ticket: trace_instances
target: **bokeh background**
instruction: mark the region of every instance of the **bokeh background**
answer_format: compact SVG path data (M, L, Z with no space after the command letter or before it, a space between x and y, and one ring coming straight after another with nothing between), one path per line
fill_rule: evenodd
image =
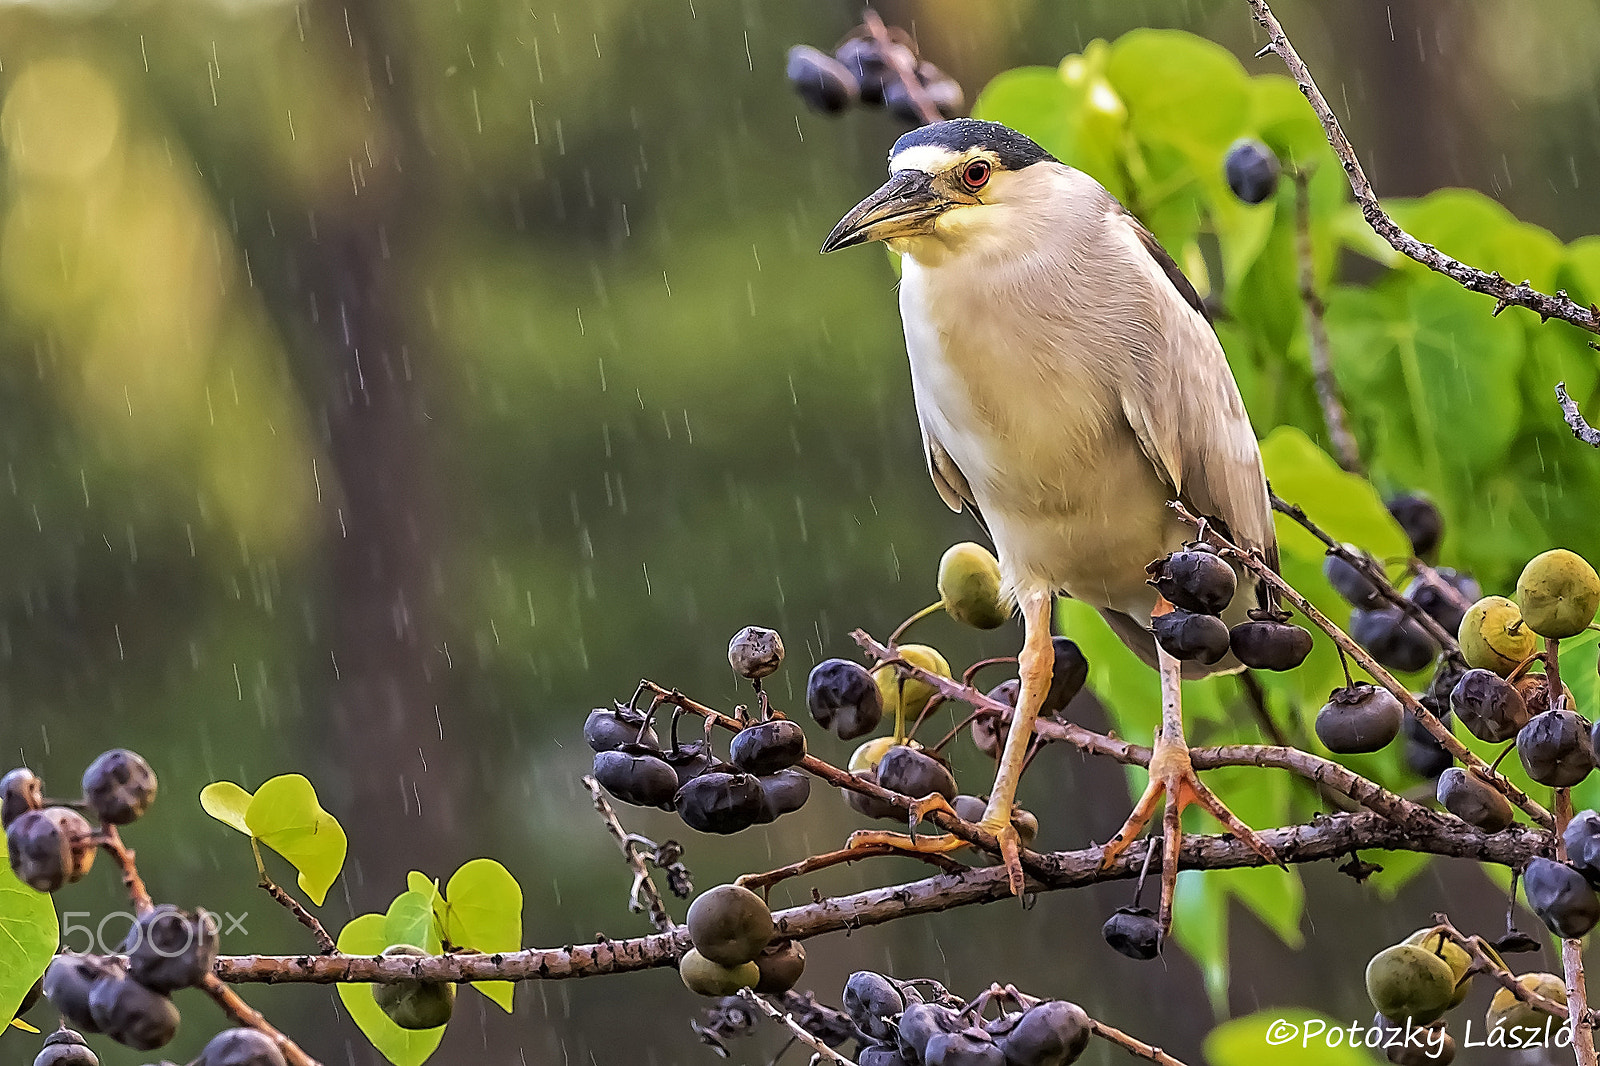
M855 3L738 0L11 1L0 6L0 759L27 763L63 794L97 751L124 744L150 756L163 782L155 817L127 832L158 898L249 916L223 945L231 953L304 951L305 933L258 891L247 843L199 811L201 786L304 771L352 837L347 872L320 913L330 928L388 903L412 868L441 877L480 854L502 860L524 885L526 940L545 946L648 931L623 905L629 880L577 782L590 760L578 730L585 713L649 677L727 707L741 697L723 650L740 625L771 624L786 636L791 661L772 686L780 706L797 704L812 661L853 652L846 633L858 624L881 634L930 599L938 554L976 528L943 508L924 475L888 267L882 254L816 255L836 217L879 183L886 149L902 129L879 112L831 120L805 113L782 79L789 44L832 45L861 15ZM1386 196L1467 185L1567 241L1600 228L1600 5L1592 0L1283 0L1277 6ZM812 942L807 983L830 998L859 967L938 978L969 994L994 979L1061 996L1192 1061L1216 1017L1197 968L1180 954L1138 965L1103 947L1098 925L1130 892L1121 885L909 921ZM1306 946L1296 953L1242 912L1233 921L1232 1013L1291 1004L1365 1019L1360 966L1439 907L1493 931L1504 903L1471 868L1438 863L1390 904L1330 869L1309 871ZM688 1023L701 1005L664 970L604 980L523 985L513 1018L469 994L435 1061L453 1063L708 1063ZM1190 28L1267 71L1243 0L896 0L879 8L974 95L994 74L1145 25ZM820 792L803 813L733 839L695 837L666 815L628 812L631 829L683 839L701 886L836 844L856 820ZM1106 837L1126 813L1122 773L1049 750L1023 788L1051 847ZM254 1002L327 1063L378 1062L326 988L247 989ZM953 661L1015 651L1017 630L973 636L941 617L924 625ZM123 905L113 878L97 875L58 898L60 908L101 914ZM221 1019L196 996L167 1058L191 1058ZM917 870L894 861L820 876L823 891L844 891ZM766 1063L783 1042L770 1031L733 1047L736 1062ZM32 1037L0 1036L0 1062L31 1059ZM149 1058L108 1048L110 1066Z

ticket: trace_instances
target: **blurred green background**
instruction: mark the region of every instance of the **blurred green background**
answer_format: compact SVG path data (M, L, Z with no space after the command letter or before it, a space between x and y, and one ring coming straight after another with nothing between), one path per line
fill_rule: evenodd
M389 902L413 867L443 878L468 858L493 854L523 882L527 942L545 946L648 931L623 905L629 878L586 803L581 718L646 675L727 707L741 696L723 658L727 636L746 623L778 627L791 654L773 689L781 707L797 704L811 661L854 652L845 634L859 624L881 635L930 598L938 554L976 529L941 505L924 475L888 265L880 254L816 255L834 220L881 181L885 151L902 129L880 112L830 120L805 113L782 79L789 44L830 45L860 18L855 3L660 0L352 2L13 2L0 6L0 377L0 749L65 794L94 753L123 744L151 757L164 790L153 820L129 830L156 898L249 916L223 943L229 953L306 951L305 933L257 889L247 844L199 811L200 786L304 771L351 834L350 862L321 913L330 928ZM1600 5L1592 0L1282 2L1276 5L1386 196L1475 187L1566 241L1600 228L1593 178L1600 163ZM1060 996L1193 1060L1214 1019L1198 970L1181 954L1141 966L1106 950L1097 927L1130 892L1113 886L899 923L811 943L807 983L828 999L861 967L940 978L968 995L994 979ZM1391 906L1330 870L1309 871L1305 949L1294 953L1247 916L1234 922L1233 1012L1295 1004L1352 1020L1368 1014L1357 974L1367 955L1443 909L1493 930L1501 906L1469 868L1437 863ZM514 1019L469 996L435 1061L451 1063L708 1063L687 1022L701 1005L665 970L613 979L520 987ZM1220 42L1264 72L1243 0L898 1L879 8L974 95L998 71L1060 57L1138 26L1180 26ZM802 814L733 839L699 838L662 813L626 812L630 829L686 840L700 886L836 844L857 820L822 792ZM1121 771L1050 750L1024 786L1051 848L1107 837L1127 812ZM248 997L327 1063L378 1061L326 988L247 988ZM939 618L925 628L954 661L1015 651L1014 627L976 637ZM57 898L62 911L114 912L124 901L103 872ZM169 1059L193 1057L221 1018L195 995ZM843 891L918 871L896 861L821 876L824 891ZM782 1041L768 1031L733 1048L737 1061L765 1063ZM0 1037L0 1061L24 1062L34 1038ZM101 1061L120 1066L149 1058L110 1048ZM818 737L821 754L844 758L847 745Z

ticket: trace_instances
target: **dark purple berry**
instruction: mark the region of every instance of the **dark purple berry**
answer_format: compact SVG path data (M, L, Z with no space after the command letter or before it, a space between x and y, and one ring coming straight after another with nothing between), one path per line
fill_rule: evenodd
M90 825L81 815L67 808L55 807L22 813L6 829L9 861L19 880L40 892L53 892L84 877L92 866L97 845Z
M166 995L151 990L132 979L108 976L95 981L90 991L89 1004L91 1016L101 1032L120 1043L139 1051L147 1051L164 1046L175 1036L180 1021L178 1009Z
M795 90L812 110L827 114L838 114L849 108L859 98L859 89L856 78L844 64L815 48L804 44L791 47L787 55L786 76Z
M1225 177L1230 188L1237 198L1246 204L1260 204L1273 195L1276 190L1280 174L1279 160L1272 150L1258 140L1241 139L1231 146L1224 160Z
M1220 614L1232 600L1237 587L1237 576L1229 564L1213 552L1201 550L1184 550L1171 554L1149 566L1150 583L1174 606L1186 611L1202 614Z
M1442 517L1436 506L1429 500L1421 495L1408 493L1397 496L1389 500L1387 505L1390 512L1410 540L1414 554L1425 561L1432 557L1442 537L1443 527Z
M1377 584L1360 569L1344 559L1330 552L1324 560L1323 569L1324 575L1337 593L1353 607L1368 609L1380 607L1384 601ZM1381 571L1381 567L1366 553L1347 545L1347 549L1355 552Z
M694 778L678 790L675 800L676 809L687 826L700 832L731 835L758 823L765 816L765 800L759 779L753 775L712 771Z
M807 704L812 717L825 728L831 730L841 739L848 740L869 734L878 727L883 715L882 696L870 673L858 663L836 658L823 661L811 670L807 686Z
M1462 674L1451 694L1451 707L1468 730L1481 740L1497 743L1512 739L1532 718L1522 697L1515 687L1490 670L1472 669Z
M1166 652L1179 660L1196 661L1209 665L1222 659L1229 652L1230 636L1228 625L1215 615L1188 611L1182 608L1176 608L1152 619L1152 629L1157 641Z
M1352 638L1361 645L1383 666L1401 672L1414 672L1424 669L1438 652L1437 646L1419 623L1404 614L1399 608L1390 606L1371 610L1352 610L1349 632Z
M1230 637L1232 651L1237 659L1247 667L1278 671L1292 670L1302 664L1313 647L1312 635L1301 627L1281 621L1265 620L1252 620L1233 627Z
M625 749L596 752L593 762L593 777L616 799L635 806L673 809L673 797L680 789L677 771L658 755L636 746Z
M746 772L759 775L772 774L796 765L808 754L804 730L795 722L783 718L747 726L734 737L730 745L730 761Z
M285 1059L276 1044L269 1038L257 1030L243 1027L225 1030L213 1037L206 1045L201 1056L199 1066L285 1066Z
M809 798L811 787L810 775L800 770L791 768L757 778L763 794L763 814L761 825L774 820L783 815L801 809Z
M1534 857L1523 872L1523 889L1529 907L1553 933L1566 939L1577 939L1588 933L1600 920L1600 899L1584 876L1569 865L1541 857Z
M213 968L218 950L219 928L216 918L204 909L191 914L170 904L163 904L140 916L129 932L123 947L129 958L129 976L153 991L166 993L196 985Z
M125 749L113 749L102 754L92 762L83 775L82 784L85 800L104 824L117 825L129 824L143 815L157 794L157 780L148 762L136 753Z
M1483 592L1480 583L1469 574L1446 568L1439 568L1434 572L1447 589L1431 580L1420 577L1409 585L1404 595L1453 635L1458 632L1468 608L1482 598Z
M1130 958L1142 961L1155 958L1161 951L1160 923L1147 907L1123 907L1115 911L1102 927L1102 936L1113 949Z
M31 771L25 768L18 768L10 771L0 779L0 828L6 828L21 814L42 809L44 805L42 781Z
M585 739L593 751L598 752L615 750L627 745L638 744L651 748L659 748L658 738L653 729L645 726L645 717L643 713L624 706L613 709L598 708L592 711L587 718L583 730Z
M1394 740L1400 731L1403 718L1403 706L1388 690L1363 682L1358 682L1350 686L1334 690L1325 706L1319 711L1315 723L1316 735L1330 751L1340 754L1368 753L1378 751Z
M70 1029L60 1029L46 1037L43 1048L33 1061L33 1066L99 1066L99 1059L86 1043L80 1034Z
M1590 735L1591 725L1574 711L1560 710L1545 712L1533 717L1517 734L1517 750L1525 770L1534 781L1552 787L1569 787L1579 783L1594 769L1594 754Z
M906 745L898 745L889 749L876 768L878 782L885 788L913 798L920 798L937 793L951 800L957 793L956 782L948 767L935 757Z
M1436 786L1436 797L1446 810L1471 825L1490 833L1495 833L1509 826L1514 819L1514 811L1508 799L1496 789L1462 768L1452 766L1441 773Z

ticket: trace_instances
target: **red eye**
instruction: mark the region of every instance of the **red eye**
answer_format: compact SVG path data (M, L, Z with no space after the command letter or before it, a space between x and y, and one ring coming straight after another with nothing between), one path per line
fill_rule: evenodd
M989 179L991 172L991 166L987 161L979 159L968 163L962 173L962 180L967 189L974 192L983 187Z

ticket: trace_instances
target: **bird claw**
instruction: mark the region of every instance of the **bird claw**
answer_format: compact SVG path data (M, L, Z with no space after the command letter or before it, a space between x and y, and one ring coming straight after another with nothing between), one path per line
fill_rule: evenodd
M1149 783L1123 827L1103 846L1100 869L1108 869L1134 839L1142 833L1164 797L1160 919L1161 935L1164 940L1170 930L1173 896L1175 891L1182 837L1180 814L1187 806L1198 805L1221 822L1229 834L1243 842L1269 863L1282 866L1282 861L1271 846L1231 811L1197 776L1186 745L1159 738L1149 766Z

